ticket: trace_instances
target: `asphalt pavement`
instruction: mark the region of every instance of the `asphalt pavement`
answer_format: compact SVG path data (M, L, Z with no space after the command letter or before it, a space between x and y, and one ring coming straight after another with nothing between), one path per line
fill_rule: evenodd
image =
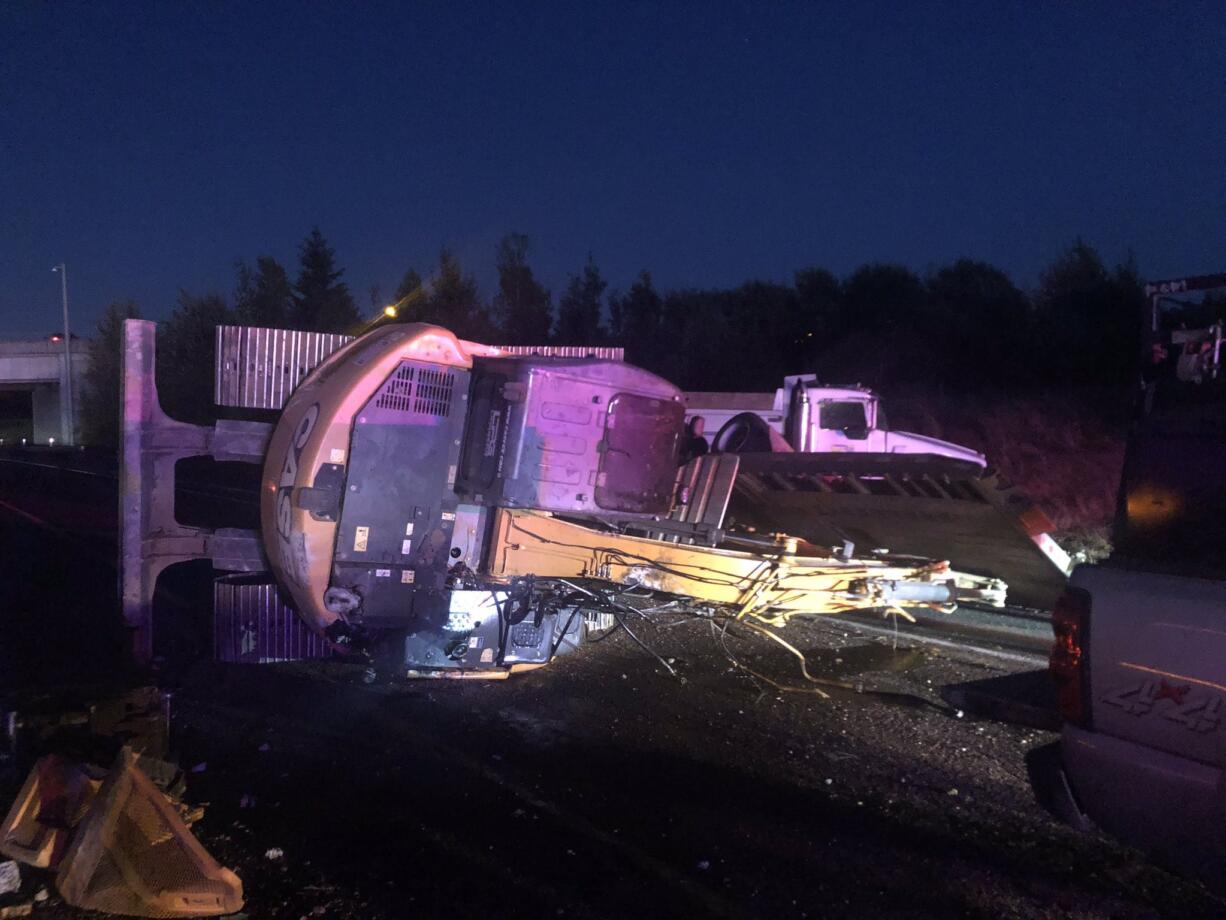
M723 635L702 619L669 613L642 627L641 638L676 669L679 679L621 633L539 669L503 682L366 683L362 667L318 662L249 667L213 665L198 637L207 624L207 570L175 574L161 591L163 643L181 631L163 679L173 691L173 743L189 778L189 800L208 804L197 832L209 851L243 877L249 918L453 916L712 917L1125 917L1226 915L1223 901L1103 836L1079 834L1049 819L1032 800L1022 759L1027 751L1056 737L1038 721L998 711L1009 723L981 717L955 690L1002 681L1038 687L1034 656L993 654L894 634L891 624L821 619L787 627L822 686L805 683L785 651L735 633ZM0 691L117 675L126 638L115 617L114 484L101 467L74 474L6 465L0 457L0 569L6 601L0 639ZM37 907L35 917L85 917L53 898ZM1029 702L1041 713L1042 693Z

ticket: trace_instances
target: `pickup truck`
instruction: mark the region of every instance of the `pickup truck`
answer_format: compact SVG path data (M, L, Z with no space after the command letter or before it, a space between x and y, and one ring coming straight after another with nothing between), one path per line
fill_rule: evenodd
M747 413L757 416L776 434L785 436L792 449L815 453L923 454L944 456L986 466L986 457L970 448L918 434L890 430L879 395L867 387L819 385L813 375L786 376L783 386L772 393L690 392L685 394L687 422L701 416L704 423L703 435L715 451L727 449L722 442L731 432L730 423Z
M1064 820L1083 829L1093 824L1148 852L1160 863L1220 882L1226 862L1226 576L1226 388L1216 375L1189 382L1183 374L1150 385L1144 412L1129 438L1111 556L1104 564L1078 566L1053 613L1054 645L1049 668L1056 681L1064 728L1058 743L1032 752L1027 764L1038 799Z

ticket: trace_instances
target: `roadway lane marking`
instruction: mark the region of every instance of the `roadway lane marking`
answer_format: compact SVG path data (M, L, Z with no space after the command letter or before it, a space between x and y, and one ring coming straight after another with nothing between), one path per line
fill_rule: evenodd
M29 521L41 527L50 527L48 522L20 508L0 499L0 507Z
M0 463L4 463L48 469L64 472L68 472L100 478L113 479L117 478L116 474L100 472L31 461L8 458L0 458Z

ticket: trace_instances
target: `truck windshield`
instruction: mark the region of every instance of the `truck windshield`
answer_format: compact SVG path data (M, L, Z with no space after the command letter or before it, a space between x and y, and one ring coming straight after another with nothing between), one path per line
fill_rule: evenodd
M819 424L822 429L831 430L862 429L867 427L866 415L864 403L859 401L828 401L821 404L819 416Z

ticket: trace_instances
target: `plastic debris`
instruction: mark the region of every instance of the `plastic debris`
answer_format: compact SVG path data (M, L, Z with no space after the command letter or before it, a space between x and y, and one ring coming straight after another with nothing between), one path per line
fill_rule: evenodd
M0 853L38 868L56 868L66 850L73 830L82 819L98 791L101 782L90 777L80 766L54 755L49 755L36 762L0 828Z
M79 827L61 863L56 884L65 901L73 906L121 914L151 917L189 917L231 914L242 908L242 883L234 873L218 865L189 830L167 798L140 769L136 753L124 747Z
M284 858L284 851L280 848L270 848L265 853L265 859L276 861Z
M20 872L19 867L16 861L11 860L0 862L0 894L6 894L15 892L19 890L21 883Z

